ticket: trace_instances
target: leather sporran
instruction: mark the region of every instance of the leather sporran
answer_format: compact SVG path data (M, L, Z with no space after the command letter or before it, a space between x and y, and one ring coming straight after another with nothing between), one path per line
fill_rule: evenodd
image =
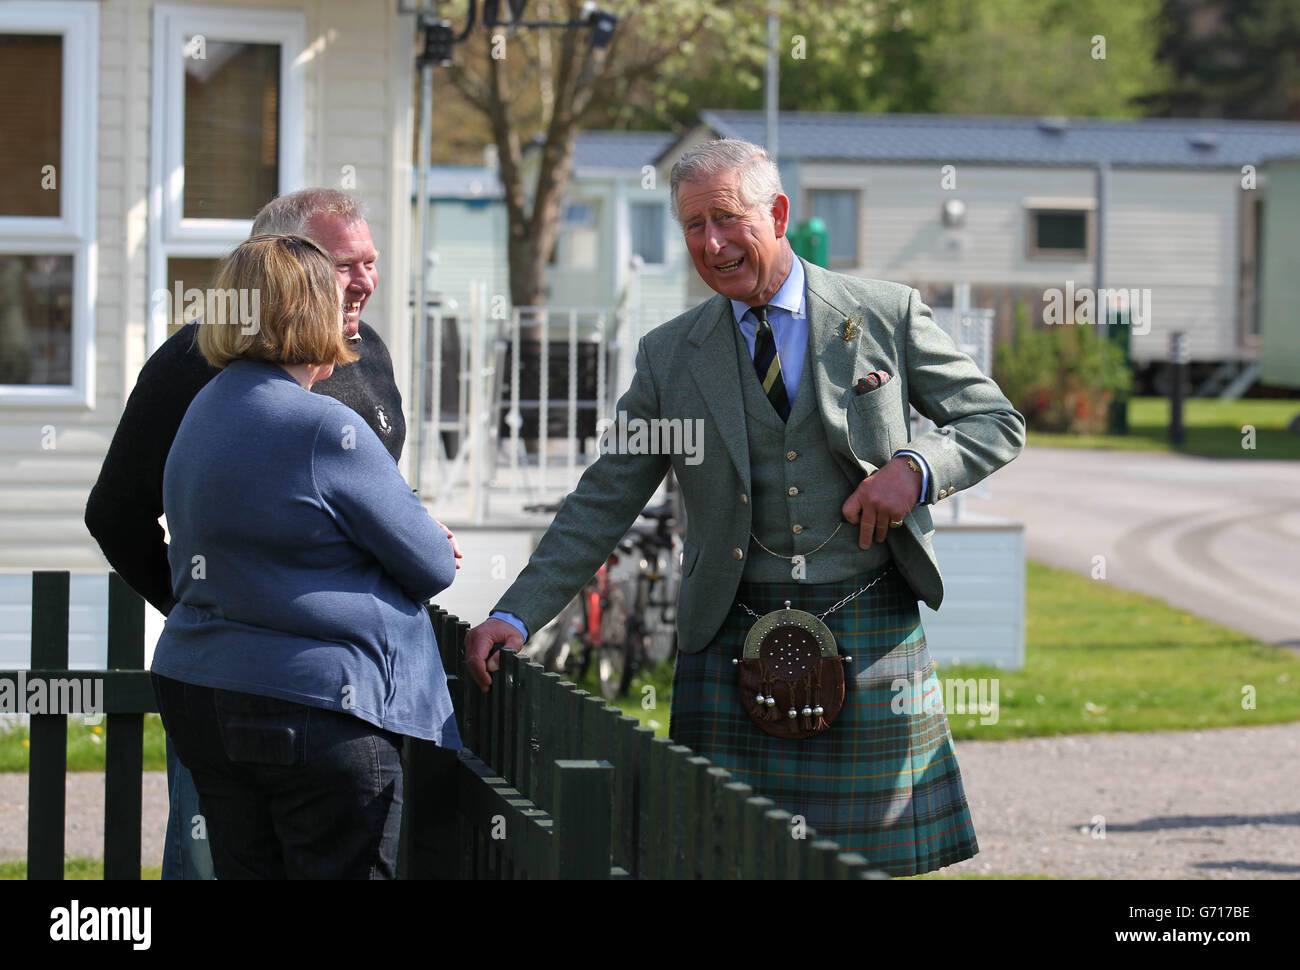
M843 707L845 692L843 663L829 629L812 614L790 608L767 613L757 621L747 637L740 663L740 697L746 712L759 728L774 736L793 740L814 736L828 729Z

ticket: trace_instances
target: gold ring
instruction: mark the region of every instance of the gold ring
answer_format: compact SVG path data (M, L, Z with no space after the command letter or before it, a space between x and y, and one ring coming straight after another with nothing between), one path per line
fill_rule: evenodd
M891 521L889 524L891 528L895 528L899 527L903 525L903 520L896 521Z

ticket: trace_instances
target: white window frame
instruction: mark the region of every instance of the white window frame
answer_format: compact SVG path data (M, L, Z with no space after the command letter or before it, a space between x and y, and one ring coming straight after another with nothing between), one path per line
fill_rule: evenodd
M215 258L223 256L249 235L253 220L184 218L183 209L184 181L184 37L197 34L216 40L246 43L272 43L280 45L280 72L277 195L303 187L305 164L305 17L302 12L211 6L159 4L154 7L148 278L150 295L166 289L169 258ZM147 330L150 353L165 341L170 316L161 310L170 304L150 298Z
M63 83L61 113L61 150L57 173L61 201L59 217L0 217L0 253L7 255L61 254L73 257L71 352L71 385L0 385L0 405L94 407L95 311L98 256L96 233L96 182L97 164L99 3L92 0L0 3L0 33L62 36L63 40Z
M629 251L631 247L631 215L632 207L637 205L648 206L656 206L659 210L662 217L660 221L660 231L661 237L660 246L663 257L661 261L655 262L643 261L642 266L643 270L662 270L666 268L669 260L669 233L668 229L671 219L667 200L657 197L648 199L642 198L628 200Z

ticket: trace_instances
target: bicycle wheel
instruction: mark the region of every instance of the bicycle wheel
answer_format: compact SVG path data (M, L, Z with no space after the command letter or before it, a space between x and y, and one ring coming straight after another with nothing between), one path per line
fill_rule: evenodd
M636 676L645 660L644 645L644 640L641 632L634 632L629 634L626 646L626 653L623 669L618 688L618 697L624 697L628 696L633 678Z
M630 635L623 644L607 644L599 651L599 665L598 672L601 692L607 701L612 701L626 694L631 672L630 654L632 646Z

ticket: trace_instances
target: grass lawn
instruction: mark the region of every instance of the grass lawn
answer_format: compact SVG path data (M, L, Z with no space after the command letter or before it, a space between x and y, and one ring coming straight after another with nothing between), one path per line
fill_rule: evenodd
M951 730L956 739L994 740L1086 732L1176 730L1269 724L1300 720L1300 657L1165 605L1158 600L1032 562L1027 564L1026 667L1015 672L971 665L944 665L938 673L942 681L987 678L998 680L997 719L949 712ZM644 682L655 685L655 708L643 710L639 682L621 708L644 723L657 722L656 734L666 737L672 674L665 668ZM1254 709L1243 708L1243 687L1254 687Z
M67 771L103 771L105 766L103 725L89 726L69 717L68 726ZM28 728L15 725L8 731L4 722L0 721L0 771L26 772L29 766L30 746ZM165 735L158 714L147 714L144 721L143 768L147 771L165 771Z
M1285 429L1290 420L1300 413L1300 400L1248 399L1226 402L1215 399L1190 399L1184 403L1185 445L1179 450L1168 444L1169 403L1167 397L1134 398L1129 405L1130 434L1126 436L1050 434L1030 431L1027 443L1040 446L1171 452L1226 458L1246 458L1300 459L1300 435L1289 433ZM1251 449L1243 446L1246 425L1255 428L1255 447Z
M103 880L103 861L98 859L70 858L65 860L64 875L65 880ZM25 860L0 862L0 880L25 880L27 876L27 864ZM161 866L147 866L142 868L142 880L161 880Z

